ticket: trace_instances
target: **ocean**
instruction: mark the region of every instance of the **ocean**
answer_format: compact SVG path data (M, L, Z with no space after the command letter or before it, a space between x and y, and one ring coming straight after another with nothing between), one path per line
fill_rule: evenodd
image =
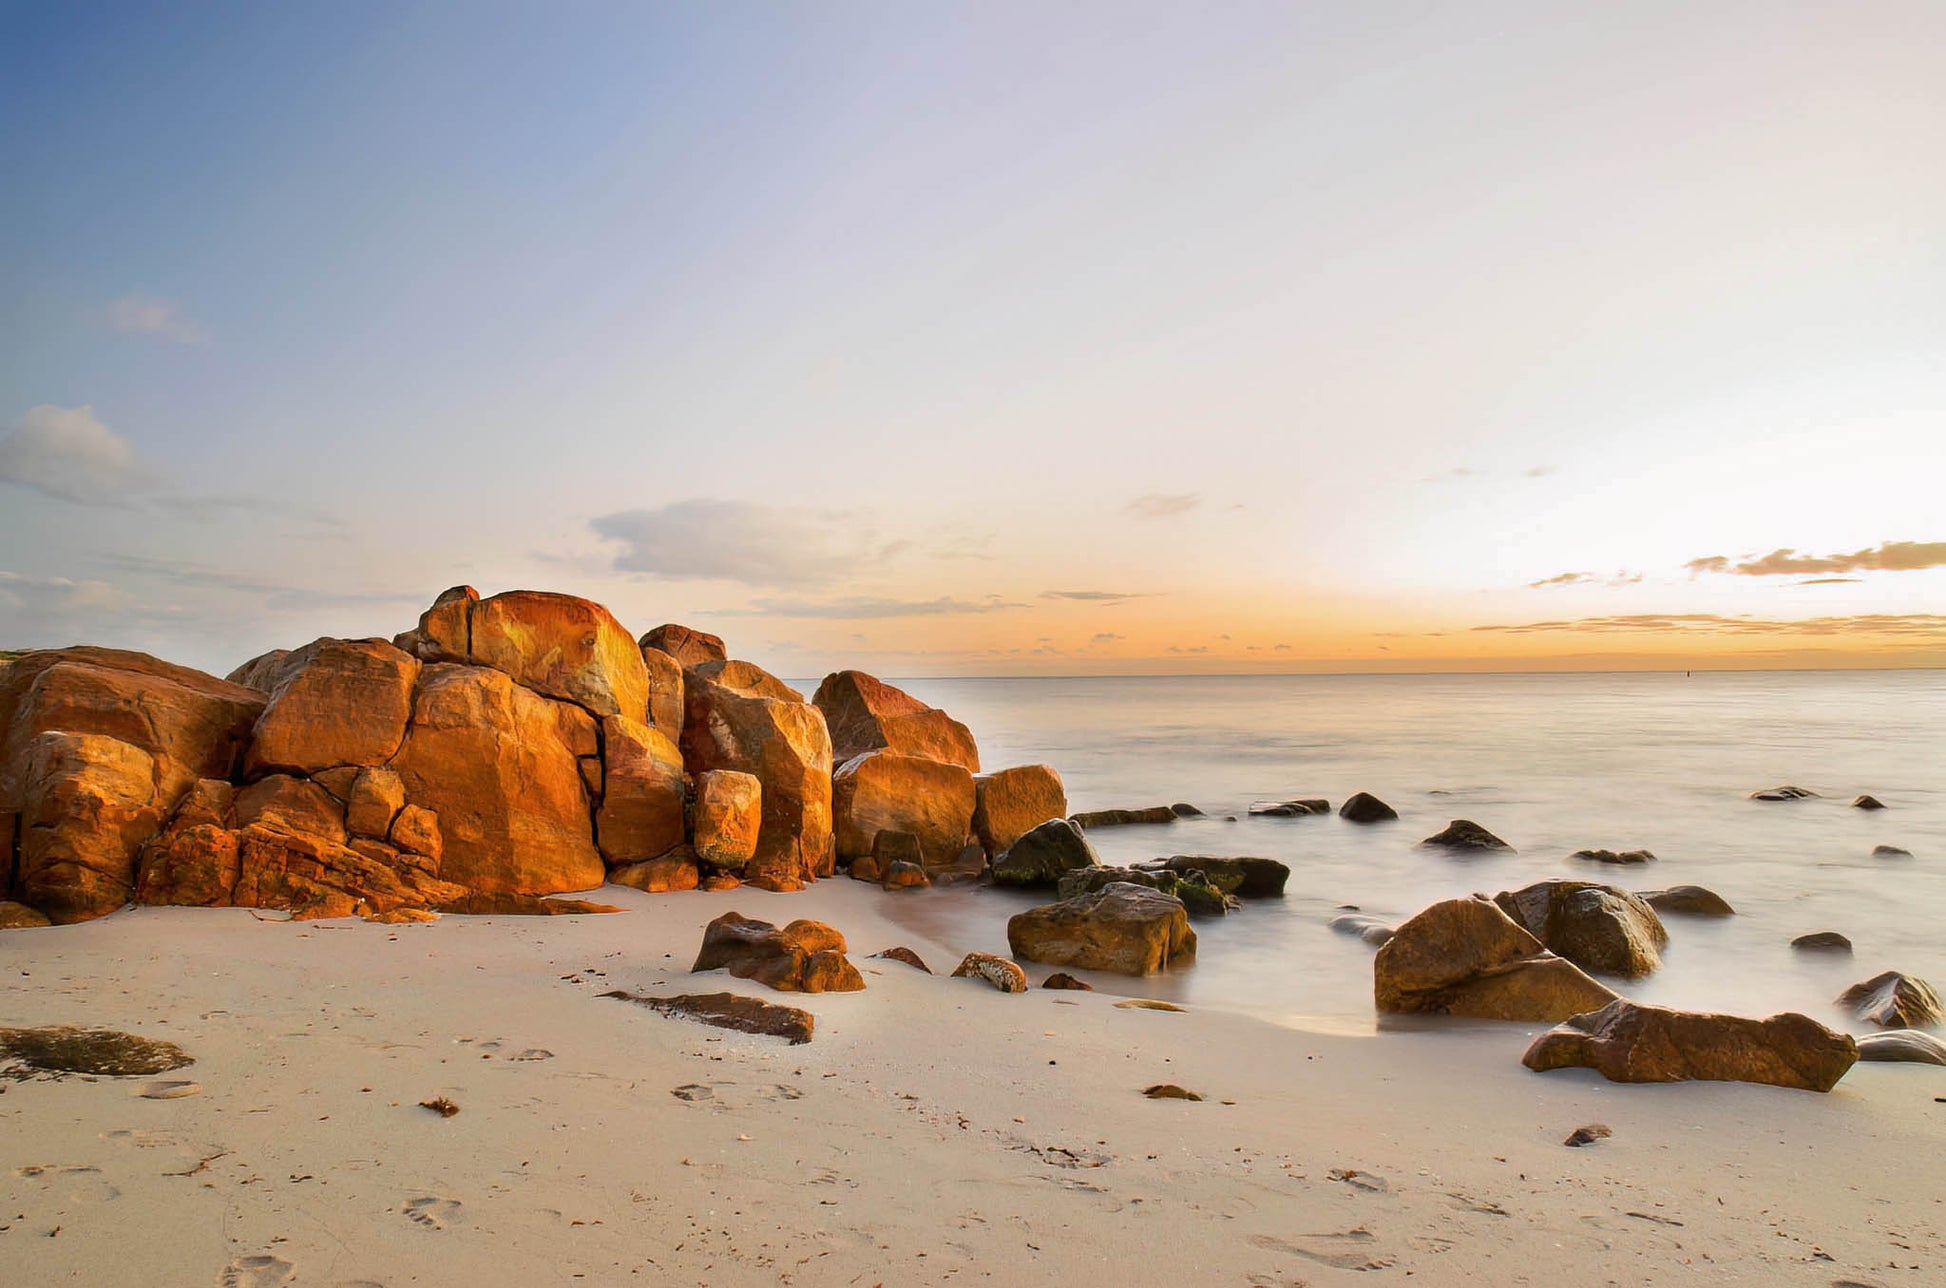
M1396 924L1437 899L1508 890L1551 877L1577 877L1639 890L1695 883L1725 896L1739 914L1726 920L1665 916L1671 937L1661 970L1641 981L1605 980L1621 994L1657 1004L1759 1015L1795 1009L1841 1029L1864 1031L1831 1004L1845 986L1889 968L1946 983L1946 671L1412 676L1156 677L902 680L902 687L970 725L987 769L1042 761L1059 769L1074 811L1188 801L1210 817L1089 832L1105 863L1124 864L1177 854L1263 855L1292 867L1285 899L1252 901L1227 918L1199 920L1196 960L1146 980L1090 973L1097 988L1258 1015L1282 1024L1341 1033L1374 1033L1380 1026L1371 1004L1371 947L1327 927L1345 904ZM889 897L903 922L1004 954L1006 918L1047 896L955 886ZM1335 806L1361 789L1392 804L1400 821L1362 827L1336 817L1248 817L1252 801L1324 796ZM1518 852L1461 857L1415 844L1459 817L1481 823ZM1568 857L1579 848L1650 849L1656 862L1621 868ZM1791 938L1830 929L1852 939L1855 956L1796 952ZM1790 803L1752 802L1749 793L1789 783L1820 794ZM1885 802L1882 812L1851 807L1860 792ZM1878 844L1910 850L1912 858L1873 857Z

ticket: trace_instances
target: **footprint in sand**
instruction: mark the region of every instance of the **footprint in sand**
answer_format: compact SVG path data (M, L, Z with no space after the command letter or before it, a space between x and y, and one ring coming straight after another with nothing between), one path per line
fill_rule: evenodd
M705 1084L685 1084L672 1089L671 1094L677 1098L692 1103L714 1099L714 1088Z
M291 1282L295 1271L293 1263L271 1255L256 1255L238 1258L223 1268L218 1280L219 1288L278 1288Z
M671 1089L671 1094L682 1100L692 1103L711 1103L715 1109L733 1109L752 1100L792 1101L802 1099L805 1093L799 1088L785 1084L771 1084L758 1087L746 1092L735 1083L726 1081L705 1084L701 1083L685 1084Z
M457 1221L462 1211L462 1206L458 1201L434 1196L423 1196L405 1202L402 1210L409 1219L431 1229L440 1230Z
M1342 1232L1305 1235L1289 1240L1266 1235L1252 1235L1249 1241L1259 1248L1299 1256L1333 1268L1357 1271L1381 1270L1394 1264L1394 1258L1377 1254L1374 1248L1376 1236L1366 1229L1358 1227Z
M104 1177L99 1169L90 1166L52 1165L30 1165L15 1169L15 1174L25 1179L38 1181L47 1186L60 1189L68 1201L80 1203L107 1202L120 1197L121 1191Z
M172 1146L180 1143L177 1137L165 1132L136 1129L118 1129L100 1133L100 1139L112 1142L131 1145L137 1148L155 1148Z

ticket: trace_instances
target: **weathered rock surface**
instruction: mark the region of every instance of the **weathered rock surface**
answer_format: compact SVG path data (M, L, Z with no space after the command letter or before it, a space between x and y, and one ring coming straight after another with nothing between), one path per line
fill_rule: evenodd
M1181 872L1160 868L1083 867L1064 871L1057 884L1057 894L1063 899L1098 890L1118 881L1139 885L1179 899L1192 916L1224 915L1239 906L1237 899L1217 886L1200 870L1188 869Z
M345 805L345 826L351 834L386 840L390 835L394 821L407 804L405 785L394 770L386 768L360 769L353 780Z
M313 774L338 766L380 766L398 752L412 708L412 694L422 666L418 659L384 641L323 638L289 654L279 663L265 709L257 720L245 757L243 770L249 778L271 773Z
M1339 816L1354 823L1370 823L1395 820L1399 817L1394 809L1376 797L1361 791L1348 798L1339 808Z
M1715 917L1735 916L1735 909L1720 896L1702 886L1680 885L1664 889L1637 892L1637 897L1661 914L1672 914Z
M1177 806L1159 805L1130 809L1124 808L1079 812L1069 816L1077 826L1086 829L1098 829L1116 826L1169 824L1186 815L1180 812Z
M1939 1027L1943 1020L1940 996L1927 981L1891 970L1849 987L1836 1000L1838 1005L1864 1021L1889 1029L1927 1029Z
M640 636L639 644L642 649L659 651L675 659L680 666L687 668L710 662L720 662L727 659L724 642L720 637L676 624L664 624Z
M52 925L52 920L47 915L18 902L10 901L0 901L0 930L10 930L40 928Z
M1065 972L1054 972L1045 978L1040 987L1048 990L1094 991L1094 986Z
M952 978L976 978L984 981L999 991L1006 993L1024 993L1028 987L1025 972L1016 962L995 955L981 952L973 952L966 955L952 974Z
M1791 801L1816 797L1820 793L1790 785L1755 791L1750 794L1749 799L1754 801L1775 802Z
M542 695L575 703L598 717L620 715L639 721L646 719L649 702L648 676L638 645L607 609L589 600L551 592L511 591L470 605L468 652L463 660L500 670L525 687Z
M1930 1034L1911 1029L1899 1029L1862 1036L1856 1039L1860 1061L1921 1063L1946 1066L1946 1043Z
M881 749L959 766L972 774L981 771L975 738L964 724L910 695L863 672L847 670L827 675L812 700L824 713L833 745L834 759L841 763L868 752Z
M273 649L246 662L231 671L225 678L230 683L257 691L267 695L276 685L285 659L290 656L291 650L283 649Z
M1007 923L1010 949L1014 956L1047 964L1136 975L1150 974L1195 955L1196 937L1180 899L1131 883L1112 883L1099 890L1017 914Z
M1037 826L1022 836L992 863L992 876L995 884L1023 886L1051 886L1057 883L1062 873L1074 868L1100 866L1099 857L1078 826L1068 819L1054 819Z
M610 715L601 720L603 774L601 804L595 815L595 836L603 860L612 868L660 856L684 843L686 810L684 765L678 746L654 727L626 716Z
M1061 777L1051 766L1041 764L1012 767L974 777L976 796L972 825L974 834L987 856L999 856L1030 829L1067 814L1067 801Z
M928 974L933 973L921 957L914 950L904 946L895 946L871 955L875 958L897 961Z
M1253 816L1282 817L1303 817L1329 814L1331 811L1329 801L1322 798L1305 798L1280 801L1267 801L1255 802L1248 807L1248 813Z
M612 990L599 996L633 1002L663 1013L733 1031L784 1038L792 1045L809 1043L815 1030L815 1017L808 1011L727 992L653 997Z
M1858 1060L1858 1048L1849 1036L1837 1033L1800 1014L1786 1013L1760 1020L1721 1014L1684 1012L1617 999L1599 1010L1576 1016L1539 1037L1524 1054L1523 1064L1537 1071L1586 1066L1617 1082L1666 1082L1695 1079L1750 1082L1823 1092L1829 1090Z
M752 774L733 770L711 770L696 775L692 819L692 846L700 862L720 871L739 872L756 852L761 826L762 783Z
M1454 819L1445 829L1418 842L1420 847L1429 847L1461 852L1496 851L1512 851L1513 847L1477 823L1466 819Z
M1875 797L1869 794L1861 794L1851 802L1853 808L1870 811L1882 810L1887 807Z
M319 785L307 779L281 774L271 776L236 791L233 797L233 827L245 828L261 824L286 832L314 837L333 845L344 845L348 839L343 808Z
M831 810L832 750L821 712L809 704L765 695L766 686L740 671L716 671L727 680L744 680L745 688L719 682L705 674L714 663L691 670L685 686L686 717L681 748L686 765L693 774L726 768L752 774L762 782L757 850L741 870L744 881L768 890L792 890L833 871L835 856Z
M1566 960L1547 951L1541 943L1493 903L1482 899L1456 899L1434 904L1401 925L1379 951L1374 963L1374 1000L1380 1012L1440 1014L1510 1020L1559 1020L1607 1005L1616 995Z
M674 742L680 742L684 715L684 668L673 656L655 648L643 648L641 652L648 684L648 704L644 722Z
M1196 870L1203 872L1211 884L1226 893L1245 899L1282 897L1290 872L1288 865L1273 859L1249 856L1178 855L1140 866L1159 868L1180 873Z
M1807 934L1794 938L1791 942L1792 948L1799 951L1822 952L1830 952L1848 955L1853 951L1852 942L1841 933L1828 931Z
M1329 925L1333 931L1353 936L1373 947L1382 946L1396 934L1396 928L1379 918L1359 913L1346 913L1333 918Z
M882 887L887 890L926 888L932 884L925 868L921 864L900 860L886 865L881 881Z
M63 924L87 920L119 909L133 897L138 848L158 829L164 812L157 800L155 759L137 746L100 734L44 732L25 745L20 773L26 791L18 799L19 835L14 886L18 899Z
M842 934L824 923L801 919L782 927L729 912L709 923L692 973L724 968L735 977L755 980L779 991L821 992L861 990L866 985L857 970L845 957L846 945Z
M834 774L832 807L837 854L841 859L872 853L874 840L884 830L917 836L925 865L952 864L967 844L971 831L976 795L973 775L960 765L884 750L862 753L843 763Z
M436 813L445 845L440 876L476 892L538 894L595 888L605 880L605 868L591 835L589 799L578 759L597 748L594 720L579 707L539 696L497 669L453 664L427 665L415 695L411 728L391 767L397 771L412 802Z
M613 870L609 875L610 883L652 893L664 893L696 890L702 881L698 864L686 854L673 854L628 864Z
M1570 858L1577 860L1603 863L1613 865L1639 865L1654 861L1656 856L1651 852L1641 849L1618 852L1604 849L1583 849L1573 853Z
M1496 895L1495 902L1517 923L1538 939L1547 949L1589 971L1639 979L1660 966L1660 951L1668 942L1668 934L1653 908L1635 895L1613 887L1582 881L1550 880Z

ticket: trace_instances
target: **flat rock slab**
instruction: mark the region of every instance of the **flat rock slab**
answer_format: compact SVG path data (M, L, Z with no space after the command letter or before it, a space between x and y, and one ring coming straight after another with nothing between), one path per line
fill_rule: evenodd
M1729 1015L1680 1011L1618 999L1599 1010L1575 1016L1538 1037L1523 1056L1524 1065L1539 1072L1570 1067L1590 1067L1614 1082L1669 1082L1687 1080L1742 1081L1822 1092L1829 1091L1860 1057L1855 1041L1801 1014L1785 1013L1761 1020Z
M615 990L600 995L647 1006L659 1012L738 1032L783 1037L792 1045L808 1043L813 1035L815 1017L808 1011L727 992L651 997Z
M74 1026L50 1026L38 1028L0 1028L0 1061L16 1062L32 1070L54 1073L74 1073L113 1076L152 1075L192 1065L194 1059L174 1044L115 1031L82 1029Z

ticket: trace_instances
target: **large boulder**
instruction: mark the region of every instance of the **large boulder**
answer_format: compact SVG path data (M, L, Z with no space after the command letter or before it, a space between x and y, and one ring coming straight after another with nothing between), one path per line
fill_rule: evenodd
M1399 817L1395 809L1375 796L1362 791L1354 794L1342 803L1338 812L1341 817L1353 823L1370 823L1395 820Z
M696 775L691 827L692 845L698 859L718 871L740 872L756 851L761 827L762 784L754 775L734 770L712 770Z
M605 870L591 834L589 797L580 768L580 757L593 755L598 745L593 719L579 707L541 697L495 669L444 663L426 666L416 693L410 730L391 767L397 771L412 802L436 812L444 842L441 876L479 893L536 894L587 889L603 884Z
M158 830L166 811L157 799L155 759L139 747L105 735L51 731L40 734L25 745L17 773L25 786L19 801L19 834L15 898L62 924L83 921L115 911L130 901L135 887L138 848Z
M692 973L724 968L733 976L754 980L780 991L822 992L831 991L856 991L866 987L861 975L845 956L847 945L841 933L824 923L800 919L781 928L729 911L708 924Z
M755 853L741 870L745 881L764 889L792 890L834 870L834 848L831 828L832 750L822 714L815 706L766 694L769 685L748 683L758 678L720 670L721 680L705 674L709 664L691 670L685 686L685 722L681 748L685 764L695 774L724 768L752 774L761 783L761 817ZM745 679L743 688L728 682Z
M1522 1058L1528 1068L1541 1071L1570 1067L1590 1067L1615 1082L1667 1082L1693 1079L1749 1082L1826 1092L1858 1061L1858 1048L1850 1036L1834 1032L1802 1014L1786 1013L1761 1020L1731 1015L1677 1011L1618 998L1600 1009L1573 1017L1538 1037Z
M1073 868L1100 866L1099 856L1083 834L1081 828L1070 820L1057 818L1038 825L1023 835L1005 852L993 860L991 872L995 884L1022 886L1051 886L1057 883L1063 873Z
M671 657L684 668L725 660L727 656L723 640L717 636L676 624L664 624L640 636L639 645L644 650L653 650Z
M1548 880L1496 896L1496 904L1551 951L1586 970L1634 979L1649 974L1660 965L1660 950L1669 942L1666 930L1652 907L1630 892L1596 883L1570 880Z
M976 797L973 775L960 765L882 750L860 754L842 764L834 775L832 808L838 858L847 859L872 853L875 839L881 831L904 832L917 837L924 865L946 865L955 861L968 842Z
M1196 938L1182 901L1158 891L1130 883L1111 883L1103 888L1014 915L1007 925L1012 956L1053 965L1137 975L1148 975L1196 954Z
M1225 893L1247 899L1283 896L1290 871L1288 865L1274 859L1251 856L1178 855L1141 866L1168 870L1179 874L1201 871L1211 884Z
M524 686L543 695L576 703L597 716L621 715L640 721L647 715L649 702L648 674L638 645L607 609L591 601L568 595L543 592L513 591L479 601L470 611L468 660L503 671Z
M824 712L832 740L834 756L840 763L867 752L880 749L957 765L973 774L981 769L975 740L965 725L912 696L861 671L839 671L824 678L812 700Z
M1374 1000L1380 1012L1445 1014L1492 1019L1556 1021L1607 1005L1616 995L1565 959L1553 954L1495 904L1482 899L1453 899L1432 905L1401 925L1379 950L1374 962Z
M692 669L697 677L751 696L758 696L802 704L804 699L801 693L754 663L739 658L701 663Z
M653 727L625 716L609 715L602 720L602 760L604 771L601 802L595 816L596 839L604 861L612 868L660 856L684 843L685 835L685 797L684 766L677 745Z
M1942 1006L1940 996L1927 981L1894 971L1888 971L1850 987L1836 999L1837 1004L1860 1019L1886 1029L1926 1029L1939 1027L1942 1022Z
M1049 820L1061 818L1067 815L1067 801L1061 776L1050 765L1038 764L1012 767L975 777L976 802L972 821L974 834L988 857L1000 855L1029 830Z
M323 638L285 656L277 667L267 706L257 721L245 756L244 771L250 778L271 773L313 774L339 766L381 766L399 750L411 712L412 693L422 665L418 659L384 641Z

